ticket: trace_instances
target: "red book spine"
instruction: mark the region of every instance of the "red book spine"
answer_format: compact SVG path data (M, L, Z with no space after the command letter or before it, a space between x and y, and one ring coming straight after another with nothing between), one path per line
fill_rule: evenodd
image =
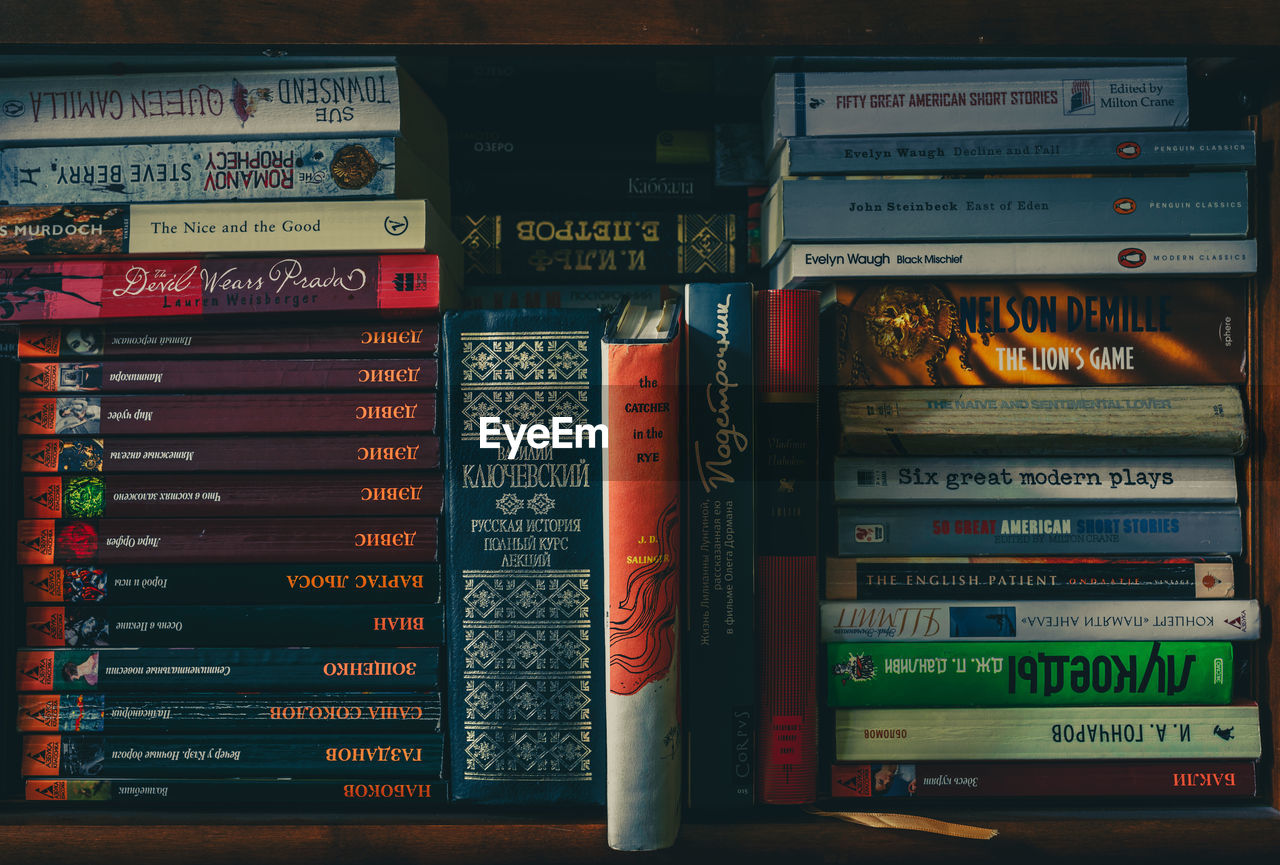
M203 434L311 433L436 433L436 402L434 393L280 393L246 394L57 396L21 398L18 402L18 434L23 435Z
M43 520L20 520L17 524L17 562L26 565L96 561L103 564L157 562L208 562L212 563L313 561L432 562L436 560L438 530L436 517L382 517L369 517L161 519Z
M1021 761L999 762L860 763L836 763L831 766L831 796L838 798L897 798L1044 797L1077 796L1092 799L1103 797L1253 797L1256 792L1256 762L1244 760L1155 760L1151 761Z
M759 597L760 703L758 745L759 795L762 802L780 804L810 803L817 795L817 524L817 361L818 295L810 290L796 289L757 292L755 303L759 353L756 435L758 448L756 529Z
M26 362L19 364L18 388L21 393L155 393L245 391L392 391L418 387L434 389L438 385L436 360L429 358L357 358L191 359L156 358L137 360Z

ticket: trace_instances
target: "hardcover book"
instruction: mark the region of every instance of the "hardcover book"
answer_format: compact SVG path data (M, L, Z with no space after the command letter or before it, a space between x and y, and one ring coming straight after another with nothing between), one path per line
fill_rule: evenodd
M835 710L835 759L839 761L996 760L1198 759L1258 759L1262 753L1258 709L1254 703L1222 706L1196 706L984 708L844 709Z
M1163 241L1127 238L1115 241L992 241L980 243L941 241L925 243L791 243L770 269L771 287L799 287L810 282L866 278L1047 277L1100 276L1132 278L1146 276L1245 276L1257 272L1257 241L1252 239Z
M794 242L973 240L1085 240L1143 238L1195 239L1245 237L1250 227L1247 173L1241 171L1192 173L1184 176L1084 177L910 178L814 178L777 181L768 192L762 212L762 253L767 261Z
M276 471L318 472L327 471L417 471L440 468L440 440L432 435L375 433L366 435L317 436L115 436L104 438L79 436L22 438L18 443L20 470L27 473L113 473Z
M415 386L431 390L437 387L436 360L428 358L277 358L265 363L262 359L153 359L135 360L82 360L59 362L24 362L19 365L19 390L23 393L117 393L253 391L368 391L401 390Z
M16 205L239 200L243 198L266 200L377 198L428 198L448 217L449 186L444 176L421 162L405 140L391 137L291 138L285 140L123 143L105 143L77 146L0 148L0 202Z
M957 600L980 599L1079 599L1084 600L1233 598L1235 594L1234 562L1228 557L1167 557L1143 559L1092 557L992 557L970 556L966 557L827 558L825 574L825 598L832 599L890 600L947 597Z
M1007 456L1012 455L1240 455L1246 447L1247 431L1240 392L1235 386L1190 386L1166 385L1159 387L1025 387L842 390L838 395L839 437L837 452L848 454L943 455Z
M185 322L178 327L189 328L191 317L329 314L371 315L437 315L442 307L456 304L456 290L438 255L410 255L277 257L170 260L135 259L0 263L0 321L81 322L85 320L127 318L177 318ZM24 342L23 357L35 357L34 351L66 353L68 357L115 356L104 347L105 338L95 326L79 324L56 331L57 346L52 331L38 330ZM154 340L157 346L181 345L190 331L165 331L169 341ZM127 344L142 344L146 331L133 338L123 337ZM360 331L378 332L379 324L369 323Z
M1187 73L1185 65L1136 67L1100 67L781 72L774 75L765 94L765 150L772 155L784 139L806 136L864 135L998 131L1183 128L1189 123Z
M236 562L233 567L213 564L139 564L99 565L95 563L32 566L21 569L23 600L27 603L78 605L114 604L312 604L439 603L441 599L440 565L432 563L397 566L375 563L317 563L309 560L299 563L268 563Z
M834 498L837 503L923 503L1005 501L1014 503L1136 501L1236 504L1238 491L1234 460L1229 457L1162 457L1147 459L1064 457L1016 458L978 457L958 458L936 457L847 457L834 459Z
M963 643L928 642L889 644L874 642L829 642L826 647L827 705L839 707L971 706L1226 704L1231 698L1234 672L1232 646L1230 642L1095 642Z
M1256 793L1256 762L1247 760L1111 760L1062 762L1042 760L1012 761L995 760L986 762L836 763L831 766L831 795L836 798L897 797L937 798L1008 797L1048 797L1069 796L1083 799L1127 797L1148 798L1253 797Z
M312 561L359 562L434 562L437 558L437 519L429 517L386 516L370 517L154 519L48 520L20 520L17 525L17 563L39 565L62 563L130 564L171 563L307 562Z
M227 324L182 319L159 322L114 322L104 325L71 325L65 326L21 325L18 336L18 358L30 361L139 358L148 357L173 358L235 356L269 357L297 355L307 357L333 356L367 357L436 355L438 344L438 323L434 321L350 321L303 323L278 322L272 327L255 326L246 322ZM410 294L415 283L406 272L399 281ZM401 262L410 263L416 257L404 256ZM423 307L416 315L430 314L430 310Z
M275 693L264 694L176 693L158 694L49 694L27 693L18 695L17 731L76 733L227 731L248 732L330 730L361 732L441 733L441 699L438 692L410 693L309 694Z
M914 602L826 601L820 602L820 642L899 641L926 642L1003 640L1007 641L1210 640L1235 641L1258 640L1261 630L1257 600L1182 600L1178 601L1137 600L1121 601L959 601L939 600Z
M18 434L23 435L203 434L323 433L437 433L436 396L430 392L377 392L369 393L271 393L249 394L208 393L196 395L169 394L26 397L18 400Z
M597 283L607 281L657 283L731 277L741 273L745 265L742 245L745 239L738 213L727 212L598 211L531 211L491 213L470 211L455 218L455 229L465 251L463 276L467 284L508 282Z
M685 288L687 452L691 462L686 547L688 559L686 635L688 794L692 808L741 808L753 806L757 782L756 738L759 721L756 667L755 480L757 454L754 425L755 365L751 284L694 283Z
M836 508L837 552L841 556L984 555L1238 555L1244 549L1240 508L1233 506L1192 503L1151 505L1118 503L1103 505L1069 504L843 505Z
M18 649L16 663L16 679L18 692L152 692L259 691L263 690L329 692L434 690L440 686L440 648L136 648L64 649Z
M0 207L0 258L95 256L128 254L138 256L261 255L375 251L428 252L440 256L440 266L453 286L462 270L462 251L444 219L427 199L407 200L298 202L246 201L203 203L84 205L66 204Z
M178 642L193 647L231 647L250 644L266 647L350 645L372 646L439 645L443 637L443 610L440 604L385 603L374 605L243 605L55 606L27 605L24 609L23 644L33 647L85 648L90 647L166 647Z
M675 300L652 307L627 303L608 321L602 343L603 413L612 438L604 464L604 530L606 605L605 633L609 686L606 696L607 754L607 821L609 846L621 850L653 850L672 846L680 826L684 769L680 682L681 578L684 561L681 457L682 335L680 301Z
M195 777L330 777L355 771L371 777L409 777L438 778L442 773L443 741L440 733L384 734L334 732L281 735L246 733L224 733L72 735L28 734L21 739L22 772L25 777L72 777L96 774L142 778L170 774Z
M1105 385L1201 384L1244 383L1248 368L1248 349L1244 329L1249 319L1247 284L1238 280L1190 279L1150 281L1091 279L1066 281L851 282L829 286L824 293L823 331L835 386Z
M760 651L758 769L759 800L775 804L805 804L816 800L818 755L817 683L813 673L818 661L812 636L816 625L815 602L818 595L818 407L818 294L804 289L759 291L754 297L758 368L756 421L757 489L755 516Z
M606 774L603 549L600 360L603 314L594 310L512 311L449 313L443 325L448 430L446 506L449 683L448 708L452 797L458 801L489 804L604 803ZM550 448L550 428L566 425L580 436L568 436L568 447Z
M1155 169L1252 168L1256 161L1255 133L1251 130L1195 131L1168 132L1125 130L1110 132L1011 133L980 135L809 136L785 139L774 167L777 176L842 175L1027 172L1102 170L1127 173Z
M50 802L126 802L134 804L257 804L276 806L283 801L312 804L340 805L345 808L362 805L384 808L391 804L419 806L448 801L447 782L395 779L370 780L366 775L358 779L261 778L257 779L227 778L202 779L198 778L151 777L146 780L96 777L66 778L34 778L25 780L25 797L27 801Z

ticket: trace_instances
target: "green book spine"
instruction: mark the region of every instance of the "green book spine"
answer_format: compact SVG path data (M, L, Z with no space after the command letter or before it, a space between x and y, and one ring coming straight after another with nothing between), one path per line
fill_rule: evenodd
M943 707L1178 704L1187 705L1219 705L1228 703L1232 694L1233 647L1227 642L1031 642L1014 646L1006 642L946 643L844 643L827 644L828 703L835 707Z
M1192 759L1260 758L1261 738L1257 705L1252 703L1223 706L1191 706L984 708L836 709L834 759L838 761L999 760Z

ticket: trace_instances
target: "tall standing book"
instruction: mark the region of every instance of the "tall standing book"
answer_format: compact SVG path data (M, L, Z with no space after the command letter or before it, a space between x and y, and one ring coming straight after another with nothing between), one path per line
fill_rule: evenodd
M754 424L755 358L752 349L752 285L745 283L717 284L699 283L686 286L686 385L689 474L687 565L688 616L686 644L688 792L690 805L697 808L736 808L753 806L757 781L756 760L757 705L755 619L756 599L754 526L756 453Z
M672 846L678 833L682 802L682 733L680 705L680 600L684 542L681 515L681 320L679 300L651 307L628 303L609 321L602 346L604 416L610 435L604 478L606 637L609 687L606 697L608 842L616 850L651 850Z
M600 344L604 317L598 310L461 311L445 315L443 326L448 430L446 508L449 687L448 699L451 793L457 801L491 804L604 803L606 784L603 537ZM565 425L581 433L576 446L550 448L551 431ZM512 444L520 432L532 433Z
M758 370L756 422L757 468L757 498L755 515L758 597L759 668L758 785L760 800L771 804L811 803L817 796L818 737L815 627L816 623L818 528L817 387L818 293L802 289L760 291L755 297Z

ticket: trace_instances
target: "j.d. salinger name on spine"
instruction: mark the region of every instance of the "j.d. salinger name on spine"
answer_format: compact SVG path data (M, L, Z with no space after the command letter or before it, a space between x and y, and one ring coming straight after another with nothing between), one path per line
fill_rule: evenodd
M365 648L104 648L19 650L17 654L17 684L21 692L233 691L385 691L430 690L439 687L439 648Z
M823 642L888 640L927 641L1002 639L1009 640L1214 640L1235 641L1259 639L1258 602L1250 600L1144 601L948 602L849 602L823 601L820 605L820 638Z
M294 564L237 563L235 567L197 563L182 565L157 564L149 566L129 563L111 566L87 563L27 567L22 572L23 598L28 603L87 605L202 603L231 598L242 604L305 604L438 603L441 598L440 566L431 563L407 567L370 563L315 563L310 561Z

